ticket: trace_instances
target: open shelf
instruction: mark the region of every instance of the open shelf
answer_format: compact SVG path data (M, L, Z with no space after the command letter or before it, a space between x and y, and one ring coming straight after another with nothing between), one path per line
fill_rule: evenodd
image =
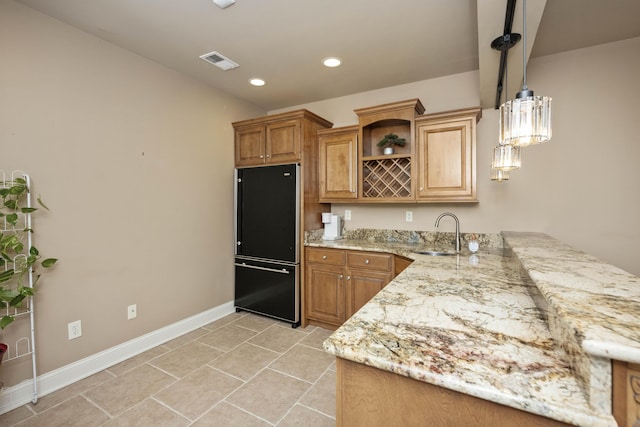
M375 122L363 127L362 128L363 157L382 155L384 147L378 147L377 144L386 134L395 134L406 140L405 146L393 146L396 154L410 155L413 138L411 123L409 120L395 119L388 119Z

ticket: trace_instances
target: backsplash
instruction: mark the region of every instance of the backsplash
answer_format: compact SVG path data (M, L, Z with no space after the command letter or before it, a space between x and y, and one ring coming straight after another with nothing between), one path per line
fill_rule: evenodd
M397 242L418 243L433 247L438 247L451 246L455 244L455 233L451 232L418 231L396 230L362 229L351 229L344 228L342 239L353 240L357 240L373 242ZM489 248L504 248L503 237L499 234L461 233L461 244L464 248L475 234L480 247ZM322 240L323 230L319 229L305 232L305 241L309 241Z

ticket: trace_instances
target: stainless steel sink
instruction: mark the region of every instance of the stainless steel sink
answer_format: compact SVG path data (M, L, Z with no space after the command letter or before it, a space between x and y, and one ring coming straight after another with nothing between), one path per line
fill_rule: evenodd
M454 251L446 250L424 250L420 251L413 251L416 253L425 255L436 256L448 256L457 255L458 253Z

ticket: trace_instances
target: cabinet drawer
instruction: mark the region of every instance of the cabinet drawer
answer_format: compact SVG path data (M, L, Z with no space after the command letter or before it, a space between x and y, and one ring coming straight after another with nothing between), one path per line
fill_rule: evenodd
M339 250L325 249L307 248L307 261L310 263L318 263L335 265L344 266L346 261L345 251Z
M392 272L393 262L392 255L388 254L373 253L367 252L354 251L347 253L347 264L349 268L362 268L370 270L375 270L388 272Z

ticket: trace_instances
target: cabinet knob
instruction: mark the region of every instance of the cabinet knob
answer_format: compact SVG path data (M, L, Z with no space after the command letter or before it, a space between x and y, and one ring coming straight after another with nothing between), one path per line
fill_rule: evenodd
M269 158L270 156L271 155L267 154L266 157Z
M345 277L343 275L339 275L339 278L342 279Z
M322 257L323 260L327 259L327 257L328 256L324 255Z
M365 262L365 264L369 264L370 263L369 259L366 259Z
M424 187L420 187L420 191L423 191Z
M259 158L261 158L261 159L265 157L262 155L260 155Z
M351 278L351 276L347 276L347 280L350 280Z

